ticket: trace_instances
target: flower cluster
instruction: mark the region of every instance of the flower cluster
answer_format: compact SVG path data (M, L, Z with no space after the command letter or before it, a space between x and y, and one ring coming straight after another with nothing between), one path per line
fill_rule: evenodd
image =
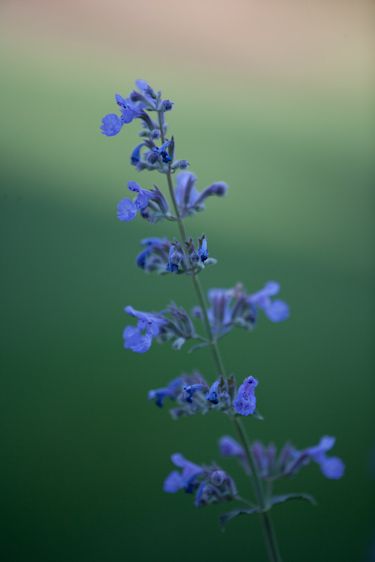
M120 201L117 206L117 216L120 221L129 222L135 219L138 213L150 223L155 223L162 219L171 220L176 220L176 218L171 212L167 201L160 189L156 185L151 189L142 188L136 181L128 181L128 190L136 194L134 199L125 198ZM191 173L181 173L176 176L176 187L174 191L174 196L179 216L184 216L191 215L204 209L204 203L207 198L214 196L222 197L227 192L227 186L223 183L215 183L207 187L200 194L194 187L196 179Z
M168 493L175 493L182 490L188 493L195 494L195 506L200 507L215 503L229 501L235 499L237 495L237 491L236 486L233 480L226 472L216 465L206 466L200 466L191 462L186 459L179 453L174 453L171 458L174 465L182 470L181 472L175 471L171 472L165 480L163 487L164 491Z
M258 292L248 296L241 284L231 289L211 289L208 293L208 298L211 305L207 312L213 335L217 338L224 336L234 327L238 326L250 330L255 326L258 308L263 309L268 317L274 322L279 322L286 319L289 313L287 304L282 301L271 301L269 294L268 287L272 287L272 295L279 284L271 282ZM191 318L183 308L172 304L164 311L157 313L135 311L130 305L124 309L130 315L138 319L137 327L126 327L124 333L125 347L139 353L144 353L150 349L153 337L157 337L159 343L172 340L174 349L180 349L186 340L196 339L205 341L202 337L198 336ZM198 251L191 240L187 241L184 252L178 241L172 243L165 239L153 238L141 241L145 248L137 259L137 265L147 272L156 271L160 273L198 273L205 265L216 262L208 257L207 243L204 235L198 242ZM192 316L203 320L203 312L200 307L193 307ZM199 348L208 344L200 343Z
M292 445L287 442L278 454L274 444L264 445L258 440L251 444L250 448L257 467L258 474L262 479L272 481L285 477L295 476L301 468L307 465L311 462L317 463L324 476L330 479L338 479L343 476L345 468L344 464L340 458L327 456L327 452L332 449L335 443L335 438L330 436L324 436L317 445L302 450L298 450ZM247 473L251 472L248 464L245 450L236 440L229 436L223 436L219 442L219 448L222 455L226 457L234 457L239 460Z
M150 190L142 188L136 181L130 181L128 184L128 189L132 192L137 194L134 200L127 198L122 199L117 206L117 216L119 220L126 222L132 221L136 217L138 213L150 223L155 223L164 218L169 219L171 218L167 201L161 191L156 186Z
M235 327L240 327L251 331L255 326L259 310L263 310L267 317L273 322L281 322L285 320L289 317L289 307L284 301L278 300L271 301L271 297L275 295L279 292L280 288L279 284L275 282L269 282L259 291L252 294L248 294L242 285L238 284L234 287L230 289L211 289L208 293L208 299L210 306L207 312L213 334L218 338L225 335ZM203 310L198 306L193 309L193 314L196 318L203 319Z
M208 265L212 265L217 263L215 259L209 256L206 236L203 235L195 245L191 238L183 245L177 240L170 241L165 238L150 238L144 239L140 242L144 248L137 258L137 265L145 271L150 273L155 272L159 274L174 273L178 274L185 273L198 273Z
M142 129L139 134L142 138L142 142L135 147L131 154L130 161L138 170L155 170L166 173L170 166L173 171L180 169L186 169L189 165L188 160L174 160L174 139L165 139L159 147L156 142L165 137L167 127L165 123L164 114L173 108L173 102L161 98L161 92L155 92L151 86L143 80L136 80L136 88L125 98L119 94L115 94L115 99L120 111L120 115L114 113L106 115L102 120L101 131L104 135L111 137L117 135L125 124L129 124L136 119L140 120ZM152 112L158 116L156 121L151 116Z
M213 410L221 411L229 415L238 415L247 416L256 413L256 400L255 391L258 381L252 376L247 376L238 389L234 375L228 378L221 377L209 385L199 372L195 372L190 375L183 375L173 380L165 387L149 391L148 398L155 401L157 406L162 407L166 398L173 402L173 406L170 410L172 418L176 419L182 416L189 416L197 413L204 414Z
M183 308L179 307L172 303L163 311L157 313L137 311L132 306L125 306L125 312L131 316L137 319L137 326L127 326L123 333L124 343L124 347L138 353L144 353L150 349L154 337L161 343L171 341L173 349L180 349L187 340L197 338L194 327L189 316Z
M302 467L314 462L318 464L324 476L330 479L338 479L343 476L345 468L341 458L327 456L327 452L334 446L335 441L334 437L324 436L317 445L300 451L288 444L283 447L278 455L274 444L266 446L257 441L250 445L250 451L253 456L259 476L264 480L270 482L283 478L294 476ZM163 490L168 493L175 493L182 490L188 493L196 493L194 504L198 507L218 502L239 499L236 486L232 477L225 471L216 465L208 466L201 466L187 460L179 452L171 456L174 465L182 471L172 471L164 481ZM223 436L219 442L219 449L222 456L227 457L234 457L239 460L246 474L251 477L252 475L245 451L236 440L229 436ZM283 499L310 499L299 495L289 494ZM270 503L277 503L278 497L270 498Z
M172 109L173 103L169 100L162 100L160 92L156 93L146 81L137 79L136 84L137 89L132 91L126 99L119 94L115 94L115 99L120 111L120 115L112 113L105 116L102 121L101 130L104 135L109 136L116 136L121 130L123 125L131 123L135 119L140 119L145 130L141 133L143 137L160 138L160 129L158 125L152 122L148 112L153 111L159 111L164 112Z

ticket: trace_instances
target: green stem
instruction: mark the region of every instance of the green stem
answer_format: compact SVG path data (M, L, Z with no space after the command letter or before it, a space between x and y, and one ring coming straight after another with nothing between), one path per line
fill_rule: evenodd
M259 507L261 508L260 517L266 545L268 556L270 562L282 562L281 556L279 550L277 540L269 513L265 510L267 509L266 500L261 480L259 476L254 458L243 426L241 422L237 417L233 417L232 419L239 438L245 451L246 457L250 467L251 471L255 495L257 499ZM209 342L213 359L219 375L226 377L226 371L217 340L214 338L208 316L206 303L203 290L200 281L192 269L191 276L196 295L203 314L203 319ZM180 214L174 193L171 169L169 164L168 170L166 174L169 192L178 226L183 248L184 254L187 237L183 221ZM162 112L158 112L159 123L162 143L166 142L165 141Z
M267 509L266 500L263 487L262 482L259 476L255 461L248 443L249 441L242 423L236 416L233 420L236 431L245 451L246 457L251 470L252 480L255 494L259 507L263 510L260 514L261 522L268 554L270 562L282 562L277 540L270 515L266 510Z

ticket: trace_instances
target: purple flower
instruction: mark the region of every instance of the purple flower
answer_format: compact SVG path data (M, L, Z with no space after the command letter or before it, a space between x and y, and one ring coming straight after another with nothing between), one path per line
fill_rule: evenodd
M167 140L167 141L163 143L160 147L154 146L153 145L152 152L155 157L155 159L150 163L155 163L156 160L161 160L162 163L168 163L172 161L173 156L174 144L173 140L171 141Z
M229 332L233 327L237 326L249 330L253 328L255 324L255 310L253 306L249 304L246 292L240 284L231 289L212 289L208 291L208 298L210 305L208 311L208 315L213 333L217 337L222 336ZM199 307L195 307L194 314L197 317L202 318L202 312Z
M233 375L229 381L222 377L209 386L206 381L200 373L195 372L191 375L185 374L174 380L165 387L150 391L149 398L155 400L157 405L161 406L166 397L177 403L170 411L173 418L177 419L185 415L204 414L212 410L219 410L229 414L233 413L231 397L235 388L235 381ZM168 325L161 328L161 333L168 328Z
M198 476L204 473L204 469L201 467L185 459L181 453L174 453L171 458L172 461L175 466L182 469L181 473L176 471L171 472L164 482L163 490L168 493L175 493L182 489L191 494L197 486L196 480Z
M184 374L179 377L174 379L165 387L149 391L148 398L155 401L157 406L162 407L164 403L164 399L167 398L177 403L177 407L174 407L171 411L172 417L176 419L184 415L192 415L199 412L204 414L208 408L204 397L208 387L206 382L200 373L196 372L190 375Z
M215 503L233 500L237 495L237 490L233 479L223 470L218 467L212 467L207 473L197 489L194 504L197 507L201 507Z
M291 456L292 458L285 468L285 475L292 475L299 471L303 466L307 465L310 461L314 461L319 465L323 475L330 479L340 479L343 475L345 470L345 466L342 460L337 457L328 457L327 452L332 449L335 443L335 438L330 436L323 436L318 445L305 449L301 451L293 450Z
M266 479L272 475L273 469L275 464L276 456L276 446L272 443L266 446L258 441L254 441L251 446L251 451L254 459L257 466L258 473L261 477Z
M342 477L345 469L344 463L337 457L328 457L326 453L333 447L335 440L333 437L323 437L318 445L299 451L294 446L287 442L278 454L274 443L265 445L258 441L253 442L250 446L251 452L255 462L259 476L263 479L272 481L283 478L293 476L299 472L299 470L313 461L318 463L322 472L327 478L334 479L338 479ZM232 456L239 459L246 473L249 473L249 468L243 447L229 436L225 436L220 439L219 444L220 451L223 456Z
M175 196L181 217L184 217L193 214L204 209L204 203L205 199L213 195L220 196L224 196L227 190L227 185L223 182L216 182L199 193L195 187L196 180L196 176L189 172L181 172L176 176Z
M273 322L280 322L286 320L289 316L289 307L284 301L278 300L271 301L271 297L276 295L280 289L280 285L276 282L271 281L266 284L263 289L249 296L248 299L249 304L257 308L263 309L267 317Z
M206 388L206 384L204 383L192 383L194 384L190 384L184 385L183 390L183 398L187 403L192 404L194 396L197 392L201 392Z
M128 189L132 192L137 194L136 198L132 201L127 198L121 200L117 206L117 215L119 220L128 222L134 219L138 212L149 222L154 223L161 219L167 217L169 213L168 203L161 192L157 187L151 190L142 188L136 181L128 181Z
M333 448L335 441L335 437L329 436L323 436L318 445L310 448L305 451L309 458L318 464L324 476L330 479L338 479L342 477L345 470L345 466L342 460L337 457L328 457L326 453Z
M214 503L231 500L237 496L237 492L235 484L232 478L223 470L217 466L201 467L187 460L180 453L176 453L171 457L174 465L181 469L181 472L175 471L171 472L163 483L163 490L168 493L175 493L183 489L188 493L192 493L196 492L194 503L196 507L200 507Z
M210 388L206 396L206 400L214 406L218 406L222 409L228 409L230 405L230 397L226 387L226 383L224 379L220 378L213 383Z
M109 136L114 136L119 133L121 129L123 124L120 118L115 114L107 114L102 120L101 131L104 135Z
M148 82L142 79L136 79L135 83L138 89L139 89L149 102L152 107L155 107L155 103L154 100L156 100L157 96L153 89L148 83Z
M141 94L135 95L131 95L127 98L125 98L119 94L115 94L115 100L120 109L121 115L113 114L106 115L103 119L101 129L102 133L108 136L113 136L118 134L122 128L123 125L130 123L136 118L140 118L144 121L148 122L148 125L153 129L154 125L144 110L148 104L146 97Z
M147 272L155 272L161 274L165 274L169 272L178 274L194 272L198 273L206 266L216 263L215 258L208 258L207 246L205 247L204 256L200 250L196 251L192 238L186 243L185 254L180 243L176 239L172 242L165 238L150 237L142 240L141 243L144 248L137 258L136 262L139 267ZM140 197L140 195L134 203L128 199L121 200L118 206L118 217L122 220L131 220L136 216L137 210L137 201ZM154 201L153 196L155 192L151 190L151 198L147 194L146 206L140 211L143 217L150 207L154 210ZM201 238L197 242L201 246Z
M201 239L199 239L199 243L198 256L200 260L204 263L208 258L209 255L208 252L207 238L203 235Z
M154 337L158 336L161 328L167 321L160 315L138 311L130 306L125 307L125 312L134 317L138 320L137 326L127 326L123 333L124 343L124 347L138 353L143 353L149 350L151 346Z
M224 456L231 457L235 457L242 461L244 461L246 458L245 452L243 448L235 439L230 436L222 436L219 441L219 447L220 453Z
M117 205L117 216L120 221L128 222L132 220L136 217L137 213L137 208L133 201L127 198L123 198Z
M141 157L141 150L144 145L145 147L145 143L141 143L137 145L133 150L130 157L130 161L132 165L136 166L139 164Z
M115 97L116 102L120 108L121 112L121 119L123 124L127 124L132 122L136 118L141 116L143 112L142 104L138 104L133 102L130 98L123 98L120 94L116 94Z
M197 337L194 327L189 316L183 307L178 307L172 302L166 309L158 313L137 311L130 306L125 307L125 312L138 319L138 323L136 327L130 326L126 327L123 334L124 340L124 347L140 353L146 352L151 346L154 337L157 337L158 343L171 342L173 349L180 349L186 341Z
M159 407L163 407L165 398L176 399L180 392L181 388L184 383L184 377L179 377L174 379L165 387L148 391L148 400L155 400L155 404Z
M141 240L141 243L144 249L137 257L136 264L142 269L147 272L156 272L160 274L166 273L166 265L168 262L169 251L171 244L167 239L163 238L152 237Z
M168 111L172 110L173 106L173 102L167 99L168 100L163 100L161 103L160 109L165 112Z
M240 386L237 393L236 397L233 403L234 408L237 413L241 415L246 416L250 415L254 413L256 408L256 402L255 389L259 382L252 376L248 376Z
M168 256L168 259L166 267L166 271L173 273L178 273L181 268L184 270L185 268L183 267L184 263L184 255L180 244L177 242L170 245Z

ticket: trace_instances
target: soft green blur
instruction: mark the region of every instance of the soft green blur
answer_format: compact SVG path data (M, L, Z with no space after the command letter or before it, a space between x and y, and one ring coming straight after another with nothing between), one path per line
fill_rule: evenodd
M117 222L114 206L126 193L126 181L138 177L127 161L136 140L137 125L128 126L119 137L108 139L98 133L101 116L114 110L113 95L117 90L126 94L136 77L146 78L177 103L168 119L176 139L178 157L189 159L202 187L212 180L226 180L230 186L227 199L208 201L207 211L185 225L191 234L207 233L210 251L220 262L201 275L204 286L231 286L241 279L250 291L275 278L282 284L282 297L290 303L292 315L287 323L274 326L261 317L255 333L235 332L222 341L226 365L241 378L252 373L260 380L258 402L266 421L245 420L249 435L279 444L291 439L299 448L316 443L323 434L338 436L335 452L344 459L348 469L341 482L326 481L314 465L278 488L282 491L308 491L317 497L318 507L295 503L275 508L274 519L285 562L348 562L365 560L375 535L372 507L375 439L373 428L373 286L370 110L360 92L296 89L240 78L167 71L161 64L150 61L107 60L105 54L92 60L70 51L53 53L5 47L1 62L1 145L2 375L1 548L6 562L149 562L212 562L266 560L257 518L240 518L221 533L216 520L222 508L194 509L190 496L162 494L162 480L171 469L170 454L178 450L196 462L219 461L217 439L233 430L225 416L212 415L175 421L146 400L147 391L196 366L212 381L215 375L207 350L190 355L155 345L149 353L139 356L122 349L122 328L128 320L121 310L127 303L144 310L161 308L172 299L190 308L195 303L189 278L147 276L134 265L140 238L174 233L173 225ZM245 497L249 486L231 460L222 463L235 477ZM163 177L144 174L138 180L147 187L156 181L163 188Z

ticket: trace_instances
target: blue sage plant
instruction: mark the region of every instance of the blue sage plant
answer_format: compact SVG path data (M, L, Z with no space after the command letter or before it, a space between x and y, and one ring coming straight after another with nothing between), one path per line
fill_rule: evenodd
M233 505L221 514L220 523L223 527L231 520L241 515L258 515L262 526L268 557L271 562L281 562L280 551L270 516L271 509L277 504L297 500L305 500L314 504L313 496L305 493L274 494L274 487L279 479L292 479L303 467L315 462L327 479L340 479L344 474L343 460L328 454L335 444L335 437L323 436L317 445L299 449L287 442L279 451L272 443L249 442L243 423L245 417L262 418L257 408L256 391L259 381L250 373L228 374L224 365L219 345L221 339L237 327L251 332L256 327L259 315L263 314L273 323L283 322L289 318L289 306L277 297L281 285L271 280L258 290L249 292L240 282L231 288L210 288L206 295L201 286L200 277L206 267L216 264L216 260L210 255L208 240L204 234L196 240L188 236L185 229L185 220L203 210L211 197L224 197L229 189L224 182L215 182L202 189L198 189L196 176L188 170L189 162L185 159L176 159L175 138L167 133L166 114L173 109L173 103L143 80L136 80L136 88L125 98L116 93L117 112L106 115L102 121L101 132L108 137L118 135L124 127L133 121L138 121L140 126L140 141L131 152L130 161L137 172L145 171L158 172L166 184L165 189L149 182L147 176L142 186L134 180L128 182L129 194L118 203L117 216L120 221L131 222L139 217L152 225L161 221L173 221L176 225L176 239L148 237L141 240L141 250L136 260L137 266L145 272L164 275L186 275L190 277L197 301L196 305L190 312L172 302L158 311L141 311L128 304L124 309L130 321L123 331L124 347L136 353L146 353L154 343L168 343L175 349L187 348L191 351L206 347L210 349L216 374L214 380L207 380L200 372L184 373L170 381L166 386L149 390L148 399L160 408L169 407L172 418L176 420L181 417L218 411L226 415L232 423L237 440L231 436L222 436L218 443L219 453L227 463L230 456L237 461L251 482L253 490L253 499L246 499L240 495L233 479L227 471L216 463L200 465L189 460L179 452L172 453L171 460L174 467L164 481L163 488L166 493L173 494L182 490L193 495L195 506L201 507L216 503Z

